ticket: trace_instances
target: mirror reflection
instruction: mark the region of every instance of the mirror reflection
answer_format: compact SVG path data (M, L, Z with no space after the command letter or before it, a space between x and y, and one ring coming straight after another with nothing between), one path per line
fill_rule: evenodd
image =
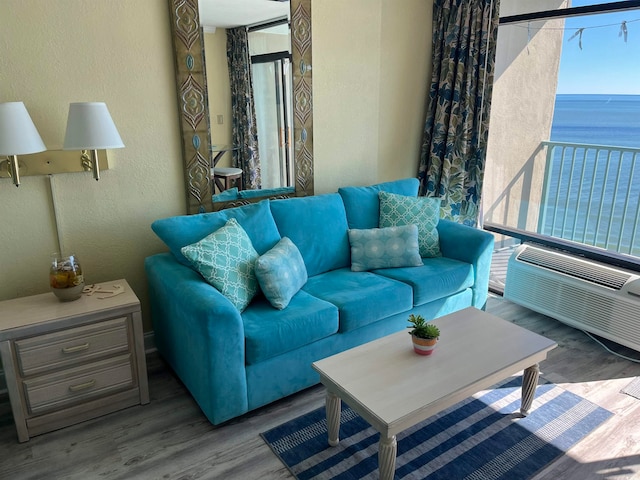
M283 193L295 191L293 141L291 38L289 23L289 2L256 0L199 0L200 19L204 41L212 150L214 201L233 200L243 190L242 197L251 196L250 191Z

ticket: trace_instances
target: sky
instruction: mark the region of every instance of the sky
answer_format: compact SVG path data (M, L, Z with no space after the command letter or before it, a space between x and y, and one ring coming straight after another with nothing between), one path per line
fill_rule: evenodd
M627 94L640 95L640 9L625 12L585 16L566 19L557 94L575 93L582 94ZM621 22L627 20L627 43L619 35ZM578 37L568 40L579 28L585 28L582 35L582 51L579 46ZM579 6L596 3L592 0L572 0L572 6ZM614 24L610 26L603 25Z

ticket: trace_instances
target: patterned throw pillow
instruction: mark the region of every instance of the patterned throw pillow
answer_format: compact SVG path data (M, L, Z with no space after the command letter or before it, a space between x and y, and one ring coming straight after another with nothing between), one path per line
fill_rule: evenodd
M348 230L349 239L351 247L351 271L365 271L374 269L421 266L423 265L419 252L418 241L418 227L414 225L367 229L352 229Z
M258 284L255 274L255 262L259 255L254 248L247 234L233 217L227 221L225 225L196 243L183 247L181 252L192 264L205 280L217 289L236 306L241 313L245 309L257 292Z
M379 221L380 227L386 227L413 224L417 225L419 234L418 238L421 258L441 256L437 226L439 221L441 199L431 197L411 197L380 191L379 195L380 203L380 217Z
M283 237L273 248L258 258L255 264L255 272L260 286L265 296L275 308L281 310L287 307L291 299L304 285L307 281L307 271L302 257L296 245L287 237Z

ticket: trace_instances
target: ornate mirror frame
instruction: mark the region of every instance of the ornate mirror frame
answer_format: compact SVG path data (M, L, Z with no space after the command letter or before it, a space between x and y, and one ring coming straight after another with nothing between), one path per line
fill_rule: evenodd
M212 203L213 183L210 175L211 159L210 123L203 39L199 19L198 0L169 0L172 39L173 43L181 136L187 204L187 213L191 214L207 212L254 202L266 197ZM293 139L294 147L295 197L313 195L314 190L313 123L312 82L311 0L290 0L291 22L293 83L294 125Z

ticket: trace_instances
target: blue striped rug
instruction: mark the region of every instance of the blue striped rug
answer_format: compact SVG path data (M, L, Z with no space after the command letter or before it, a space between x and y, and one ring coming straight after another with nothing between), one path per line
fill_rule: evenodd
M521 377L511 377L493 388L479 393L397 435L396 479L468 479L473 480L496 479L525 479L531 477L569 449L610 417L612 413L579 396L550 383L539 384L529 417L519 418ZM314 479L377 479L377 456L379 435L365 420L343 403L342 408L339 447L328 447L324 406L264 433L263 438L296 478L301 480Z

